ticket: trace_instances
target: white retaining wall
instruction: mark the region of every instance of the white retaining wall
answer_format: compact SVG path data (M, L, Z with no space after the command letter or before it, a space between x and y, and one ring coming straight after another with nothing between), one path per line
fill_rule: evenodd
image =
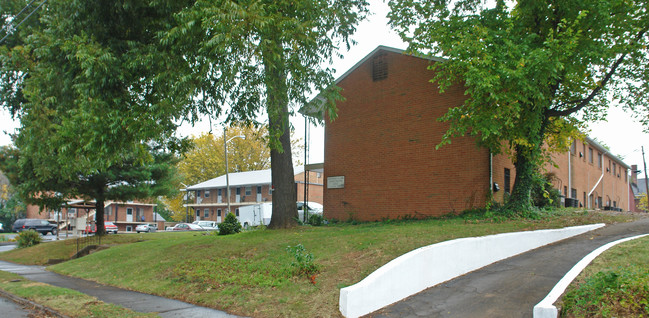
M554 318L558 317L558 308L554 304L567 288L574 279L598 256L610 248L618 244L631 240L634 240L649 235L649 234L645 234L618 240L618 241L611 242L597 249L590 253L574 266L555 286L545 298L534 307L533 312L533 318Z
M465 238L448 241L416 249L391 261L374 272L357 284L341 289L339 304L341 313L346 317L357 317L370 313L428 288L501 260L539 247L596 229L604 226L604 224L594 224L560 229L542 230L500 234L481 237Z

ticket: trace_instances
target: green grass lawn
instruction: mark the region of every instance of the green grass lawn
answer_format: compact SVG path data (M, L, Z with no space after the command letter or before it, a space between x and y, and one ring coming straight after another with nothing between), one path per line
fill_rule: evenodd
M539 220L513 220L501 222L486 220L467 220L460 218L435 220L370 223L356 225L342 224L319 227L300 227L289 230L256 230L228 236L205 235L196 233L161 233L108 236L104 242L113 246L79 259L48 267L53 271L130 289L177 299L242 315L258 317L340 317L338 309L339 289L356 283L381 266L398 256L422 246L457 238L603 222L608 223L626 221L630 217L576 212L566 212L545 217ZM23 263L46 263L48 258L61 258L74 253L66 242L55 242L0 254L0 259ZM312 253L320 272L314 277L295 275L294 256L287 252L287 247L302 244L308 253Z
M30 281L25 279L21 276L14 274L0 271L0 289L22 298L28 299L34 302L48 307L60 313L70 317L104 317L108 318L121 317L157 317L157 314L145 314L134 312L119 306L102 302L93 297L78 292L73 290L52 286L47 284Z
M570 286L560 303L562 317L649 317L649 236L616 245L606 251L592 262L577 278Z

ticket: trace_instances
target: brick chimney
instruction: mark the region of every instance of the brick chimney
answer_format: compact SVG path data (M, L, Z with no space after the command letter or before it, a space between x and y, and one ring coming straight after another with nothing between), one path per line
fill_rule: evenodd
M638 166L636 165L632 165L631 168L631 183L636 184L637 184L637 174Z

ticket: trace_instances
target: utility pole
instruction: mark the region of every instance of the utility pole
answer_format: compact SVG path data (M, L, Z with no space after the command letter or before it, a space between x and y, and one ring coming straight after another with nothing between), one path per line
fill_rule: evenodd
M647 172L647 168L644 150L644 148L643 146L641 147L642 151L643 161L644 167L645 181L646 191L645 196L647 199L648 207L647 207L649 210L649 180Z
M224 141L224 145L225 167L226 182L227 200L227 210L225 214L227 215L230 211L231 207L230 196L230 189L228 169L227 143L236 138L246 139L246 135L240 135L234 136L229 139L226 140L227 135L226 134L227 127L225 125L224 127L223 136Z
M308 208L307 204L308 200L309 176L309 171L306 169L308 161L309 137L308 133L309 127L308 119L306 115L304 115L305 121L305 146L304 150L305 154L304 171L304 185L303 192L304 196L302 210L303 208L303 222L306 223L308 222Z
M226 186L227 206L227 210L225 211L225 215L226 217L231 208L230 197L230 188L229 183L228 166L227 145L227 137L226 132L227 128L224 124L223 132L224 150L225 164Z

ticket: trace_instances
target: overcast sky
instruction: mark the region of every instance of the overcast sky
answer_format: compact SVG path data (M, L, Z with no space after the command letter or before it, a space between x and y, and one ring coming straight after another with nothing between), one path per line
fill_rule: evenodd
M630 115L619 109L612 108L609 113L607 122L602 122L591 125L590 137L598 140L610 147L613 153L623 158L628 165L637 164L642 170L642 155L639 147L644 146L647 159L649 160L649 134L643 132L641 125L632 119ZM387 18L388 6L380 0L370 0L370 9L373 14L368 20L360 24L354 37L357 43L349 52L343 52L344 59L336 59L333 66L336 70L335 78L340 76L379 45L384 45L401 49L406 49L406 44L401 41L395 32L391 31L387 25ZM324 161L324 128L311 126L309 163L318 163ZM7 111L2 108L0 115L1 130L0 137L0 145L6 145L12 141L3 131L11 132L18 127L18 123L12 121ZM196 135L211 130L207 121L193 126L183 125L180 130L180 134L185 136ZM304 139L304 118L296 117L291 119L296 131L296 136ZM221 129L213 121L213 130ZM304 161L303 155L299 160Z

